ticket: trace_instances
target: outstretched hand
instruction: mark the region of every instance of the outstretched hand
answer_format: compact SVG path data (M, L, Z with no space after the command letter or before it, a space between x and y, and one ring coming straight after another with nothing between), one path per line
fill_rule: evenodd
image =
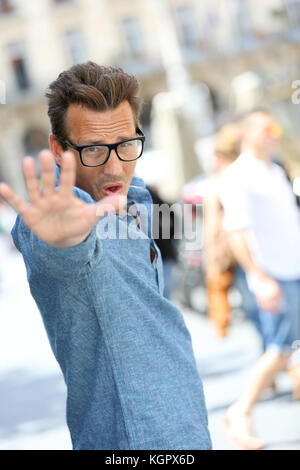
M79 244L89 235L98 219L108 212L114 212L125 204L126 198L122 196L109 196L94 204L86 203L74 195L73 190L75 183L75 162L73 154L69 152L63 153L59 187L55 187L54 158L50 151L44 150L40 155L41 174L43 185L43 191L41 191L33 158L27 156L23 161L23 171L30 202L27 202L5 183L0 183L0 194L21 216L28 228L34 232L36 236L45 242L57 247L69 247Z
M271 312L274 314L279 313L282 300L282 292L279 284L277 281L266 275L262 275L259 279L255 287L255 293L258 304L262 310Z

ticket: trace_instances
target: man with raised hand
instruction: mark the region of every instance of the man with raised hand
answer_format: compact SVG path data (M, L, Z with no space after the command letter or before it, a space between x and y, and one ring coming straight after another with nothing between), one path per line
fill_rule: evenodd
M133 231L142 233L145 220L137 221L126 209L141 204L151 213L152 200L142 180L133 176L137 159L142 155L145 138L139 127L140 105L137 80L119 68L105 67L89 62L75 66L59 75L48 89L48 113L51 121L50 152L45 151L40 154L42 185L41 191L32 158L24 158L23 169L30 202L26 202L5 184L1 185L0 194L20 213L12 232L15 244L24 256L31 292L41 313L52 349L63 373L67 387L67 420L74 449L211 449L211 443L207 423L207 415L201 380L198 374L189 334L181 314L163 295L162 263L160 253L151 237L151 225L140 238ZM106 221L117 221L118 230L128 229L128 236L106 236L99 228Z

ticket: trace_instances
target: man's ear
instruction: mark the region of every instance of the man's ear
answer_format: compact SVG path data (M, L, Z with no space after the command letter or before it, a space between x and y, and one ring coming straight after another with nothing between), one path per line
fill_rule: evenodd
M61 166L62 160L62 156L63 150L61 145L54 134L50 134L49 139L49 146L52 153L55 159L56 164L59 166Z

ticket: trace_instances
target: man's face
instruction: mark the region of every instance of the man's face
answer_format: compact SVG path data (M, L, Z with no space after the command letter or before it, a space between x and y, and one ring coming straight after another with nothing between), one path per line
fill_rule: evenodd
M270 154L276 150L278 142L279 136L280 138L279 126L273 119L270 115L262 113L254 113L249 119L249 124L245 130L246 140L255 148L262 151Z
M93 144L112 144L129 138L136 137L136 127L132 110L128 102L124 101L116 109L100 112L91 110L80 105L74 104L69 106L66 117L68 140L78 146ZM109 159L104 165L96 167L87 167L82 165L80 159L79 154L75 149L69 148L75 154L76 160L76 186L82 189L91 195L94 200L99 200L108 195L113 194L118 194L126 196L135 170L136 161L126 162L120 161L114 150L112 150Z

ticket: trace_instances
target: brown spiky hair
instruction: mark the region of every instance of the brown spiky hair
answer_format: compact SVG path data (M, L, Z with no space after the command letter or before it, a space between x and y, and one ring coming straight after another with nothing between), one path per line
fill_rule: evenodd
M50 84L46 93L46 97L48 100L48 115L50 120L52 132L65 150L66 148L64 141L68 138L67 131L66 118L68 107L72 104L78 104L89 109L99 112L114 109L124 101L128 101L132 109L136 127L139 127L139 119L141 108L141 100L139 96L139 83L135 76L128 74L118 67L108 66L102 66L90 61L85 63L75 65L68 70L61 73L56 80Z

